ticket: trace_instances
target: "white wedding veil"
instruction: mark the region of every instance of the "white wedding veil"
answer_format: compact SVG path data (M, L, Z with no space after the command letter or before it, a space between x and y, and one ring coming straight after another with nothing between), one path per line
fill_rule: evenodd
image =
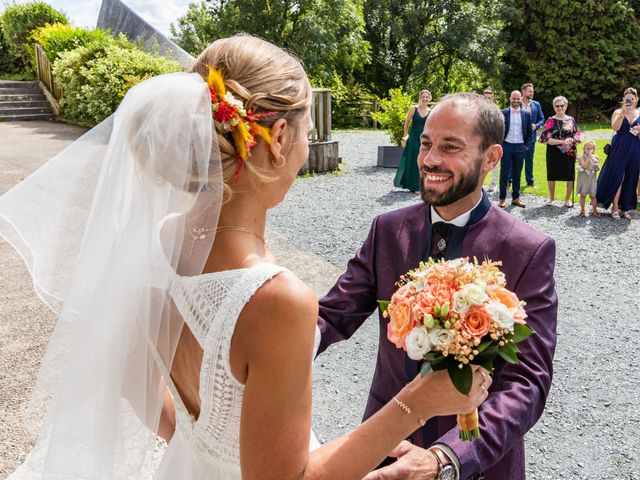
M57 324L49 343L25 418L28 428L39 435L22 479L135 479L151 458L157 443L156 430L166 388L160 371L169 371L183 323L170 301L169 288L177 275L200 275L209 255L222 201L223 185L220 157L215 139L208 85L198 74L177 73L150 78L131 89L116 112L0 198L0 234L19 251L30 271L37 294L57 313ZM193 235L197 227L208 234Z

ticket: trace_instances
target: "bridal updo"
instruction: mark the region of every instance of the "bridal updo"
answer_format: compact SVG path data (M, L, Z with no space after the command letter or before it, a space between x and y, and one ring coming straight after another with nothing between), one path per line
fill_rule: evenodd
M234 97L242 101L247 111L253 109L254 113L275 112L275 114L259 121L262 126L269 127L280 118L286 118L290 125L295 129L308 110L312 100L312 90L305 72L300 62L286 51L264 40L246 34L217 40L208 46L198 57L190 70L199 74L206 80L210 66L222 69L226 88L231 91ZM214 119L221 158L224 181L224 202L228 201L232 196L234 187L234 178L237 168L237 152L229 132L225 131L222 124ZM269 181L269 176L254 165L250 154L244 163L242 174L264 181Z

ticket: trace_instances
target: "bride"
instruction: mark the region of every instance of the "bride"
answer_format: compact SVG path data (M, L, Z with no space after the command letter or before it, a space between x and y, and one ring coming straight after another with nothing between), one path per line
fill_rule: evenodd
M25 418L26 426L39 435L35 446L12 479L299 479L360 479L382 461L388 452L430 417L472 411L486 396L491 380L480 368L474 371L474 385L468 397L458 393L444 371L413 379L389 404L348 435L319 447L311 431L311 373L318 306L312 291L290 271L276 265L264 235L267 211L282 201L308 154L311 88L299 61L270 43L247 35L217 40L198 57L191 73L164 75L143 82L129 91L117 112L0 199L0 233L21 253L33 276L35 289L58 317ZM158 435L168 442L166 450L159 448Z

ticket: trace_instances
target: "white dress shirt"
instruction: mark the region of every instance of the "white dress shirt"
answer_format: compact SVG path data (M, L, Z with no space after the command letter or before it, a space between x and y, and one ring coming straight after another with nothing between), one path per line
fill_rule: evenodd
M516 110L510 107L509 106L510 114L510 123L509 130L505 139L505 142L516 144L520 144L524 143L522 128L521 110L519 109Z

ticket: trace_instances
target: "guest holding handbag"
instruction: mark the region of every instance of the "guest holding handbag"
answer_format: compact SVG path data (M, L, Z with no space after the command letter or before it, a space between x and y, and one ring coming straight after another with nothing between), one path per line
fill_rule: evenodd
M574 205L571 200L574 184L576 154L577 150L576 146L580 141L580 132L574 118L566 114L568 100L563 96L556 96L553 101L555 115L547 119L539 141L547 144L546 159L547 177L549 192L548 206L553 206L555 199L555 181L567 181L564 207L570 208Z

